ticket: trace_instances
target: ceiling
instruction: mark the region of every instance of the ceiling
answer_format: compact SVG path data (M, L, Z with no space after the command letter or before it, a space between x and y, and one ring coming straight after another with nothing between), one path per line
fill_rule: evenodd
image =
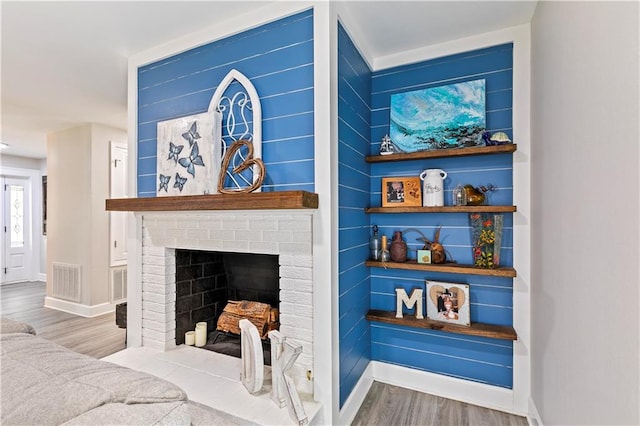
M97 123L127 129L127 58L132 55L256 9L272 7L273 1L182 1L40 2L3 0L0 4L1 24L1 126L0 141L10 145L2 154L46 159L46 134L88 123ZM375 59L423 47L529 22L535 9L536 1L343 1L340 6L349 16L350 33L357 34L357 42L370 57Z

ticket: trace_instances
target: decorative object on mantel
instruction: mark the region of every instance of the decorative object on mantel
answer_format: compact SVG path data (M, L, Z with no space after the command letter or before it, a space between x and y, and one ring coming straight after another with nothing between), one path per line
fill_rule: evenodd
M160 122L157 125L157 196L163 196L212 194L216 191L221 159L221 113L214 111Z
M386 135L382 138L380 147L379 152L380 155L388 155L400 152L400 150L394 145L389 136L390 135Z
M503 215L499 214L481 213L470 213L470 219L472 234L473 253L474 265L483 268L497 268L500 264L500 255L503 226Z
M469 284L462 284L432 281L426 280L427 292L427 319L435 321L439 321L466 326L471 326L470 318Z
M224 193L259 191L264 178L264 164L260 161L254 161L262 158L262 116L260 100L255 87L248 78L236 69L232 69L223 79L215 91L210 102L209 111L218 111L223 115L222 138L222 158L230 158L226 161L227 167L222 169L218 183L224 189ZM247 141L232 151L233 144L239 141Z
M425 169L419 176L423 183L423 207L429 207L444 206L444 181L447 177L447 173L443 170L439 169Z
M423 312L423 289L417 288L412 289L410 297L403 288L395 288L396 296L396 318L403 318L403 304L409 309L413 309L415 305L415 315L416 319L424 319Z
M217 187L218 192L223 194L246 193L255 191L262 185L265 174L265 166L261 159L254 157L254 150L253 145L250 141L244 140L240 140L234 142L227 151L223 160ZM224 183L226 175L237 184L236 177L242 177L241 173L250 167L254 167L253 178L253 182L248 186L237 185L234 189L229 189L225 187ZM242 162L229 170L229 162L242 157ZM240 157L236 156L243 146L247 148L244 156ZM256 175L256 166L258 170Z
M481 79L390 95L390 136L392 141L401 151L409 153L426 150L434 150L478 146L485 145L481 135L486 130L485 95L485 80Z
M290 339L286 338L278 331L274 330L269 332L268 336L271 342L272 387L271 396L272 401L279 407L286 405L290 416L297 425L303 426L309 423L308 418L298 394L293 380L289 375L285 374L293 365L296 360L302 352L302 345L295 343ZM307 377L310 381L310 373L307 371Z

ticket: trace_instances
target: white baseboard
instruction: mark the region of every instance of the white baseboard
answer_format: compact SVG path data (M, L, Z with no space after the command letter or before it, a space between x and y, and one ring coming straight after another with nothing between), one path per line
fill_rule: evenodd
M441 375L376 361L372 361L369 365L373 365L373 379L377 381L430 394L488 408L526 417L527 413L517 412L514 408L514 399L512 390Z
M91 306L46 296L44 306L53 309L85 317L94 317L115 311L115 304L105 303Z
M47 274L45 273L39 273L37 277L37 281L47 282Z
M353 421L365 398L374 381L373 376L373 369L372 362L370 362L352 391L339 413L338 425L350 425Z
M532 398L529 398L529 413L527 417L527 418L529 425L534 426L543 426L543 423L540 415L535 404L535 403Z

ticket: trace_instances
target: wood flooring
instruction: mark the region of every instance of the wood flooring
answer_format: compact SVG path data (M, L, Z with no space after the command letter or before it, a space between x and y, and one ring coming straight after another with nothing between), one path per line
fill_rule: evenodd
M439 425L464 426L468 425L479 426L528 426L527 418L497 411L395 386L378 382L374 382L356 416L351 426L378 425L408 426Z
M126 348L125 341L126 330L118 328L115 323L115 312L91 318L87 318L44 307L44 300L46 291L44 282L22 282L24 283L6 284L0 286L0 314L5 317L31 324L36 330L37 335L77 352L97 358L102 358Z

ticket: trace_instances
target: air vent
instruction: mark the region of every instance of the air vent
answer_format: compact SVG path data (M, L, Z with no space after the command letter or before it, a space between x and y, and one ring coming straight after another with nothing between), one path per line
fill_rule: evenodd
M81 265L67 264L53 262L52 296L59 299L67 300L77 302L81 301Z
M111 268L110 279L111 299L111 303L119 302L125 300L127 296L127 267L125 266L119 267Z

